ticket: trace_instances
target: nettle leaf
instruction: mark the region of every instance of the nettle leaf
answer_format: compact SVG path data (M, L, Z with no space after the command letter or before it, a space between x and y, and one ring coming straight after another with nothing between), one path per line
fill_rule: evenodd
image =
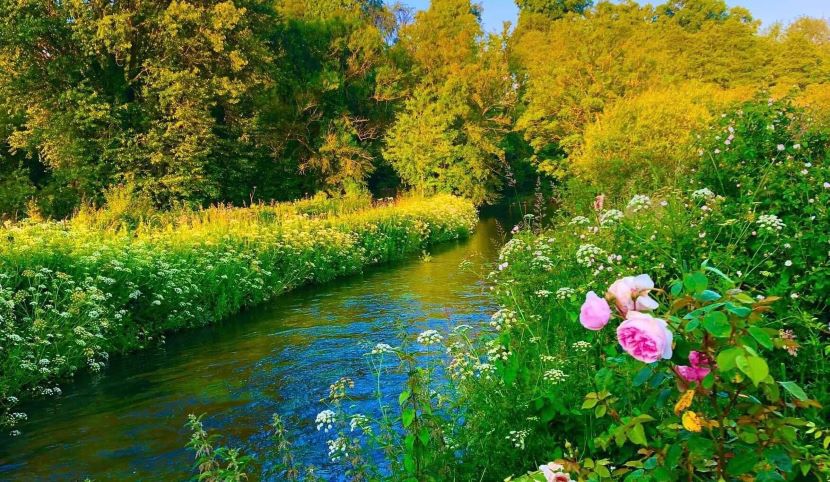
M749 334L762 346L767 349L773 349L773 343L771 338L769 334L763 329L755 326L748 327Z
M758 384L769 376L769 368L766 361L762 358L757 356L744 356L743 355L736 357L735 362L737 367L750 378L755 386L758 386Z
M415 410L410 407L403 411L402 416L402 423L404 428L405 428L412 424L415 418Z
M778 382L784 389L799 400L804 401L808 400L808 397L805 391L798 385L794 382L790 381Z
M714 336L720 338L726 338L730 336L732 332L732 327L727 317L724 313L718 311L707 313L704 318L702 324L705 329Z

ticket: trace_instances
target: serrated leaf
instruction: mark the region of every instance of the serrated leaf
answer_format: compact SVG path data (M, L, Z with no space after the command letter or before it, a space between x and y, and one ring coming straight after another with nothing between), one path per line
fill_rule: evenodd
M808 400L808 397L805 391L798 385L794 382L790 381L778 382L784 389L799 400L804 401Z

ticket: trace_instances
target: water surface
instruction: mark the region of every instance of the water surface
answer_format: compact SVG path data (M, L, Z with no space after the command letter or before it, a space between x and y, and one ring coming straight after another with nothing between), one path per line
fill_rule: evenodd
M189 413L205 414L205 427L225 434L230 444L244 444L251 453L262 456L269 445L266 429L273 412L283 415L297 442L299 459L321 468L321 474L335 480L334 469L326 460L326 435L317 432L313 422L331 383L344 375L355 379L355 410L370 413L378 408L371 394L376 384L364 354L378 341L396 345L401 328L413 334L431 327L440 331L462 323L477 325L489 319L493 306L479 275L495 257L501 236L495 217L483 217L471 239L435 248L430 261L415 259L393 267L386 267L326 285L303 288L218 325L170 335L165 345L115 359L100 375L82 375L65 387L61 398L26 403L22 408L31 420L22 427L23 434L16 438L0 437L0 480L174 480L185 480L192 474L193 454L183 448L190 435L184 426ZM385 393L395 404L399 379L385 383ZM466 270L458 269L464 260L471 262Z

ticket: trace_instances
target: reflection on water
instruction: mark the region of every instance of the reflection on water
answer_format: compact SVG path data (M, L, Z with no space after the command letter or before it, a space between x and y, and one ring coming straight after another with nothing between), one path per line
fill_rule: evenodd
M191 475L192 453L183 448L190 435L184 427L188 413L206 413L205 426L229 436L231 444L245 444L255 455L264 453L269 443L265 429L273 413L283 414L298 444L299 459L327 471L325 437L314 429L314 419L331 383L343 375L354 378L357 412L372 413L378 403L372 400L373 378L364 355L376 342L396 343L397 330L403 325L412 333L428 328L446 329L448 324L481 323L494 310L477 273L457 269L462 261L471 260L474 271L483 272L482 264L494 260L500 235L494 218L482 219L472 239L436 249L430 262L417 260L322 286L302 289L222 324L170 336L166 345L114 360L100 376L82 376L64 388L64 397L23 406L31 420L18 438L0 438L0 480L76 480L90 477L96 480L182 480ZM394 382L388 385L390 398L397 389Z

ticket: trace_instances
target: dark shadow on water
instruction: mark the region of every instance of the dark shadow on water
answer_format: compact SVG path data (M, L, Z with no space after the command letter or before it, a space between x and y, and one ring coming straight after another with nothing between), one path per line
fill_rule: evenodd
M64 386L64 395L56 399L32 401L21 407L31 418L18 438L0 437L0 480L161 480L182 480L191 476L192 453L183 448L190 435L184 426L189 413L205 414L206 428L223 433L231 445L245 445L258 459L266 459L269 442L266 429L274 412L284 416L297 443L298 459L319 467L324 478L338 480L327 460L326 435L317 431L313 421L332 382L345 375L355 380L353 412L375 413L378 402L373 399L374 379L364 354L381 341L395 346L401 329L413 334L429 328L445 331L449 325L465 324L479 325L489 319L493 307L479 276L496 257L498 247L517 216L505 216L505 209L485 210L474 237L432 249L430 262L416 258L396 266L369 269L365 274L318 286L304 287L217 325L170 335L166 344L114 359L100 375L81 375ZM402 379L395 375L384 381L385 395L394 405ZM467 259L471 269L459 270L459 265ZM503 229L496 222L501 217Z

